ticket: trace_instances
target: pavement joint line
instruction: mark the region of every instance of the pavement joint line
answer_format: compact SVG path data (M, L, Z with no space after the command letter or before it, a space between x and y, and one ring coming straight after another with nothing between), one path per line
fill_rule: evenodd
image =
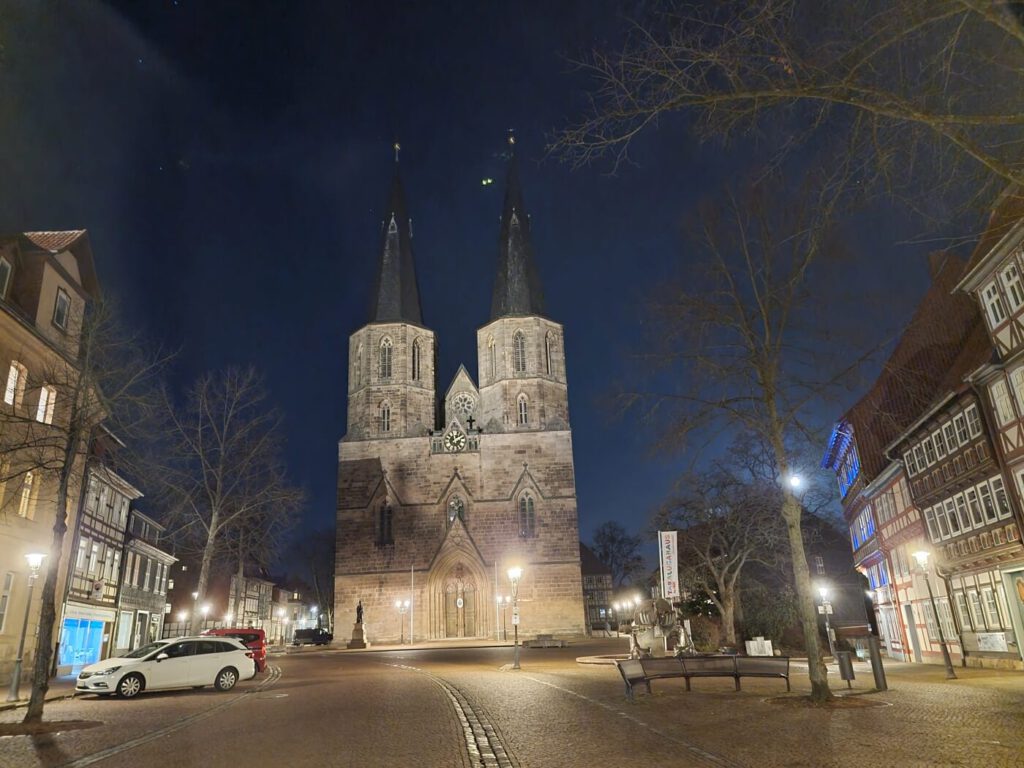
M382 662L389 666L415 672L425 676L441 688L452 703L463 730L467 753L474 766L482 768L521 768L521 764L512 758L511 753L501 741L497 730L487 719L476 712L463 692L446 680L415 666Z
M745 768L742 764L703 749L680 738L652 726L622 710L572 690L529 675L522 675L524 679L552 688L580 699L625 718L634 724L670 741L681 745L688 751L714 766L721 768Z
M231 706L252 695L263 691L272 686L281 676L281 668L270 665L270 675L257 686L211 708L186 717L168 726L136 738L63 764L58 768L83 768L175 732Z

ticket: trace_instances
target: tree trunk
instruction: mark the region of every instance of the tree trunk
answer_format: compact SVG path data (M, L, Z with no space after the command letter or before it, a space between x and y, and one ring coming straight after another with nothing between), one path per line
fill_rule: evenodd
M800 521L801 511L799 502L789 491L785 489L782 514L786 524L790 544L794 579L797 594L798 612L803 631L808 660L809 676L812 688L811 699L817 702L823 702L833 698L827 679L827 670L821 652L818 631L818 622L810 576L807 564Z
M721 614L725 645L736 647L735 608L735 599L731 590L728 591L724 590L721 599Z
M190 623L190 634L194 635L199 633L200 619L200 607L205 600L210 570L215 549L217 530L220 517L215 510L211 515L206 544L204 546L197 585L197 597L192 611Z
M238 565L236 577L236 583L235 606L234 614L236 626L245 626L244 621L244 589L245 584L244 569L244 551L241 537L240 536L238 559Z

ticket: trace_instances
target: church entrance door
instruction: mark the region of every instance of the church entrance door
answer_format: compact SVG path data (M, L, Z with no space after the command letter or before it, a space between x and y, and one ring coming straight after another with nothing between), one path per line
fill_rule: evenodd
M444 616L445 638L452 638L475 637L477 633L476 624L477 590L471 578L466 578L463 573L463 569L459 565L445 584Z

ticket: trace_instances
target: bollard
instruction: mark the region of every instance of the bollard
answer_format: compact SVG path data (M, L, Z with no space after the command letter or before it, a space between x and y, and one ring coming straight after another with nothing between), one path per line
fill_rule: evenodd
M855 676L852 664L852 652L846 651L837 651L835 655L840 674L840 678L848 682L848 688L852 688L851 680L855 679Z
M872 636L868 638L868 644L870 659L874 680L876 690L883 691L887 690L887 684L880 651L880 639L876 636Z

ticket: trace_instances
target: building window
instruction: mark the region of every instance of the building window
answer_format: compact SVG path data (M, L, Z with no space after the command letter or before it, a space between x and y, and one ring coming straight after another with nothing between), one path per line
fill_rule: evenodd
M545 337L545 358L546 374L551 375L552 373L552 336L549 332Z
M4 398L4 402L17 408L20 408L22 404L27 380L27 370L24 365L17 361L12 361L9 370Z
M956 431L952 422L948 422L942 426L943 432L948 449L951 452L955 450L958 446Z
M516 373L521 373L527 370L525 343L525 336L522 331L516 331L513 338L513 368Z
M825 575L825 567L823 557L819 555L814 555L814 562L817 574L817 575L821 576Z
M976 405L973 404L967 408L966 415L970 436L975 437L979 436L982 432L980 418Z
M997 513L1000 518L1007 518L1011 516L1011 512L1002 478L996 477L990 481L996 504Z
M19 517L27 518L31 518L31 502L34 479L33 473L30 471L23 476L20 494L18 513Z
M983 289L983 303L986 308L991 327L994 328L1001 324L1006 318L1006 314L1004 306L995 282L992 282Z
M978 492L980 497L987 521L991 522L996 520L997 515L992 496L988 486L985 482L978 486Z
M961 445L966 445L969 440L968 428L964 414L960 413L955 416L953 421L957 436L958 443Z
M927 463L922 445L915 445L913 450L918 471L922 471L927 467Z
M56 395L56 391L52 386L44 385L40 389L39 401L37 409L36 420L41 423L52 424Z
M67 331L71 305L71 301L69 296L64 289L58 287L55 303L53 318L53 323L63 330Z
M518 420L518 424L521 426L525 426L529 424L528 409L528 405L526 396L521 394L518 398L517 404Z
M983 514L976 490L972 488L965 491L965 495L971 512L971 518L974 526L976 527L984 524Z
M930 437L922 441L928 467L935 463L936 457L935 447Z
M361 383L362 362L363 356L363 348L361 342L357 348L353 372L353 379L355 387L359 387Z
M466 520L465 513L465 502L457 495L451 498L448 505L448 511L447 516L449 525L451 525L457 518L462 520L465 524Z
M972 623L976 630L985 627L981 603L978 593L974 590L970 590L967 594L970 608L970 612Z
M1021 283L1021 278L1016 264L1011 263L1007 268L1003 270L1000 276L1006 293L1011 310L1018 310L1024 303L1024 287Z
M421 378L421 347L420 342L418 339L413 343L411 359L412 363L412 368L411 372L412 376L412 380L417 381Z
M535 525L535 515L534 502L530 494L524 494L519 501L519 536L522 538L532 538L536 536Z
M946 445L941 428L934 433L933 433L932 440L937 456L941 458L944 458L946 454Z
M1014 415L1006 382L1003 380L999 380L990 385L990 392L996 413L1000 426L1004 426L1014 419Z
M10 597L13 589L14 576L14 572L5 572L2 584L2 590L0 590L0 634L4 634L6 618L8 611L10 601Z
M489 356L490 378L492 382L497 379L496 372L496 353L495 342L493 336L489 336L487 342Z
M915 462L912 451L907 451L904 455L904 462L907 469L908 474L912 475L917 473L917 469L916 462Z
M5 257L0 257L0 299L6 299L10 278L12 271L12 267L9 261Z
M379 377L382 379L390 379L392 376L392 365L393 343L390 338L385 337L380 341L379 356Z
M1024 366L1020 366L1011 372L1010 379L1018 408L1018 410L1024 409Z
M392 528L393 520L393 510L387 502L383 502L380 507L378 517L378 544L393 544L393 532Z
M383 401L379 407L379 417L380 431L383 433L387 433L391 431L391 407L389 401Z

